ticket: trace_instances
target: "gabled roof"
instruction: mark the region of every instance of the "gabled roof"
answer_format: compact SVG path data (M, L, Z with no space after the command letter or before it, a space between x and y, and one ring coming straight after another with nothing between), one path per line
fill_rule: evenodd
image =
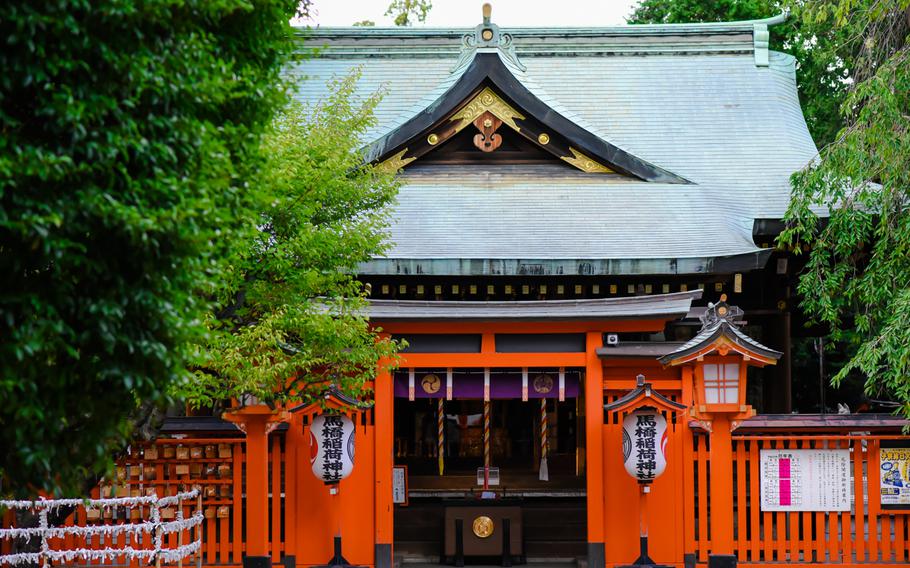
M670 412L677 412L687 409L685 405L671 400L653 388L651 383L646 382L644 375L639 374L636 378L636 388L611 403L604 404L604 411L618 413L648 406Z
M536 95L523 81L520 65L512 52L505 52L497 46L503 41L495 24L485 24L476 31L474 47L461 56L466 60L446 83L451 83L447 90L405 122L368 145L364 152L369 161L388 164L395 169L405 166L429 151L468 124L483 112L489 110L510 127L542 148L584 171L593 172L615 171L643 180L670 183L687 183L684 179L627 152L578 125ZM483 40L485 31L489 33L489 40ZM485 45L491 51L481 51Z
M327 409L344 412L363 410L372 408L374 402L356 399L346 394L334 384L329 384L316 399L322 399L322 403L314 401L300 404L288 409L288 412L293 413L301 412L305 413L312 413Z
M555 164L459 166L413 162L400 175L403 184L391 219L389 252L361 266L362 274L497 275L619 275L727 273L762 268L771 251L756 247L751 230L755 220L781 218L790 200L789 176L817 155L797 100L794 58L767 50L768 27L773 21L680 25L508 29L518 65L500 47L477 53L496 55L512 75L540 101L588 133L630 155L691 182L668 183L612 174L590 175ZM312 104L325 96L328 79L361 68L358 90L364 97L383 87L387 93L375 110L377 124L363 138L365 146L389 136L441 98L466 71L464 35L475 36L469 29L426 29L338 28L314 30L307 38L313 45L325 46L317 57L295 64L287 73L300 77L296 96Z

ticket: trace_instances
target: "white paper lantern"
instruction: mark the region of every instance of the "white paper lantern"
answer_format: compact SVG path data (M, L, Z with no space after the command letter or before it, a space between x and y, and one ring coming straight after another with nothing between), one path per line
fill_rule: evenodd
M640 481L649 482L661 475L666 467L666 447L668 438L666 418L659 412L652 409L641 409L628 414L623 421L623 447L624 465L627 472Z
M354 465L355 445L355 431L354 424L350 418L344 415L330 415L315 416L310 428L311 464L314 475L322 480L327 484L334 484L350 475Z

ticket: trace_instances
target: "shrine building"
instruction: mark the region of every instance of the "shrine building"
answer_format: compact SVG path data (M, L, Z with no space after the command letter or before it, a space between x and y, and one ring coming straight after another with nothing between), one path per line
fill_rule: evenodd
M360 266L359 278L370 285L370 318L383 332L407 341L397 369L377 374L370 408L327 392L354 426L351 473L331 491L311 469L314 412L290 408L283 424L267 428L251 414L241 430L217 417L171 417L156 445L133 449L118 472L121 485L170 491L187 484L202 487L205 516L202 564L233 567L252 557L289 568L340 564L376 567L541 562L602 568L651 561L670 566L797 564L897 566L910 561L910 527L892 473L882 474L880 449L900 446L903 421L887 416L793 414L792 335L806 332L794 307L799 258L773 246L790 198L789 178L818 154L799 106L794 57L769 50L769 34L785 17L742 22L569 28L511 28L494 24L487 5L476 29L350 27L300 30L301 49L321 48L289 69L303 101L314 104L328 94L327 82L359 70L358 97L384 91L363 144L364 160L399 174L402 185L391 219L389 252Z
M398 370L376 379L373 454L360 463L374 468L341 484L374 483L375 524L356 562L383 567L410 562L460 563L462 556L584 560L590 568L631 563L639 553L639 491L623 467L621 423L632 408L614 406L637 387L637 375L669 402L659 410L668 418L669 457L666 473L653 482L650 551L656 561L672 565L707 561L709 555L737 555L740 562L838 562L828 552L830 540L849 539L813 517L809 525L760 512L757 469L759 448L816 447L816 440L778 442L775 436L819 427L810 417L799 424L771 414L792 411L790 334L802 325L791 313L799 260L773 246L790 198L789 177L817 155L798 101L794 57L769 50L769 29L785 17L746 22L608 27L512 29L496 26L488 9L474 30L359 27L315 30L304 37L320 54L294 68L301 100L312 103L326 95L326 82L360 69L359 92L363 97L383 88L375 126L363 139L366 160L399 173L402 184L391 225L391 250L361 267L360 278L371 285L372 320L385 331L408 342ZM822 539L824 552L791 551L792 539ZM355 494L346 510L348 524L363 518L363 503Z

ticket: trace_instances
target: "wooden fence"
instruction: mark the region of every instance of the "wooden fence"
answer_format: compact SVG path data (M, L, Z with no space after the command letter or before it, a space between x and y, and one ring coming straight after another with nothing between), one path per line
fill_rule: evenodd
M207 566L237 566L242 564L245 536L244 509L244 438L185 438L181 439L161 439L150 445L135 446L118 462L114 478L93 490L91 497L136 497L156 493L159 497L175 495L180 491L196 488L202 492L203 528L202 563ZM272 434L269 461L270 498L269 503L271 548L274 562L279 563L284 553L284 436ZM140 522L142 510L121 508L90 509L80 506L64 521L63 526L91 526ZM69 535L49 540L52 549L88 548L98 549L108 546L101 535L82 539ZM0 540L0 554L10 554L15 543ZM177 517L173 507L161 511L163 521ZM6 512L2 526L14 526L13 512ZM194 502L184 504L184 514L189 517L197 506ZM97 561L88 561L77 565L128 565ZM166 536L168 548L176 546L178 535ZM153 543L137 541L131 544L138 548L149 548ZM132 561L129 566L139 566L139 561Z
M882 510L877 489L879 485L879 450L881 441L908 438L894 435L743 435L733 437L733 461L729 469L734 489L734 528L735 550L741 565L814 563L847 566L870 564L881 566L906 564L910 559L910 538L907 512ZM760 453L762 449L845 449L850 451L851 510L847 512L766 512L760 509ZM705 562L711 550L709 472L710 466L708 436L695 434L690 464L695 491L685 491L685 549L695 552L697 562Z
M895 435L849 435L845 433L818 435L771 435L764 433L733 436L733 460L725 470L732 477L733 489L735 551L742 565L824 564L847 567L860 565L895 566L910 563L910 525L906 512L882 510L877 490L879 486L879 448L883 441L909 438ZM93 491L92 497L137 497L153 492L162 497L195 488L202 490L203 530L202 563L207 566L240 566L244 552L245 531L244 512L244 438L162 439L149 446L134 447L118 464L115 478ZM842 449L850 451L851 510L842 512L765 512L760 509L759 465L761 449ZM695 554L697 562L704 563L712 549L710 529L711 499L709 488L710 451L708 437L676 423L679 437L691 437L691 445L677 454L683 461L683 484L677 498L682 499L682 551ZM277 433L271 436L270 460L269 532L273 563L280 564L286 551L285 502L285 437ZM90 510L80 506L64 523L79 526L138 522L141 513L124 509ZM78 537L69 536L52 542L54 548L101 548L112 544L103 542L103 536L77 541ZM190 516L197 505L187 502L183 515ZM11 552L11 542L1 541L3 555ZM177 546L176 535L169 535L168 547ZM177 515L175 510L161 512L164 519ZM12 518L8 512L3 526L12 526ZM99 560L82 565L101 565ZM136 547L152 545L135 542Z
M26 542L36 545L9 555L0 556L0 564L16 566L48 566L52 564L71 564L77 560L87 563L96 563L124 565L130 562L140 562L157 565L175 563L181 568L187 559L201 567L202 520L201 492L196 489L161 498L154 493L139 496L83 499L1 500L0 506L38 518L37 526L0 528L0 539ZM59 525L50 521L60 510L69 511L77 507L84 507L87 517L101 519L104 511L112 511L111 518L118 517L121 510L130 522ZM194 514L187 515L188 504L196 503ZM168 546L176 540L176 546Z

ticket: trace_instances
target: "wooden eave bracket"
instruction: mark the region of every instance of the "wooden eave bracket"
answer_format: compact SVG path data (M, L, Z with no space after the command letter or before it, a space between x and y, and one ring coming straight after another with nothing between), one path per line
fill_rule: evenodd
M699 429L709 433L713 431L713 416L718 413L707 412L703 407L696 405L689 410L689 427L692 429ZM730 412L722 412L729 417L731 427L730 430L734 431L741 427L745 421L756 415L755 409L749 405L737 405L737 407Z
M247 430L246 426L250 421L262 420L266 422L266 433L270 433L281 424L290 420L290 416L288 411L276 408L272 408L264 404L257 404L241 407L227 411L222 414L222 419L228 422L235 424L245 434Z

